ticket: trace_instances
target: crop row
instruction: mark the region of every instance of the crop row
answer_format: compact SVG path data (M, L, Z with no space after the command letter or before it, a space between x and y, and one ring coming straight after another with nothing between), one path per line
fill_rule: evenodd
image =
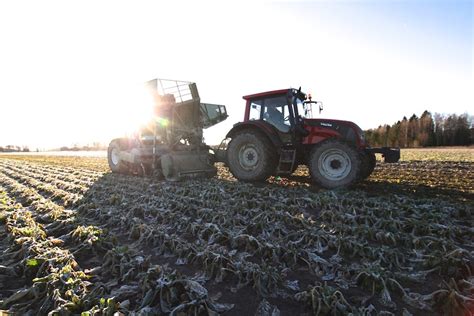
M0 174L0 213L1 222L5 227L4 238L10 241L10 245L2 254L2 262L6 264L0 268L0 279L6 287L14 279L22 278L23 282L22 286L0 302L0 308L6 308L17 314L27 313L44 314L48 312L59 313L111 314L116 311L127 312L131 302L120 297L133 295L142 304L134 307L148 313L155 314L159 312L169 313L198 311L221 312L227 310L233 306L217 303L207 296L207 290L196 281L182 276L161 266L151 264L149 258L144 258L123 247L118 246L104 231L97 227L80 225L76 218L75 212L66 210L61 206L44 197L35 190L26 186L7 176ZM112 285L105 281L113 277L122 277L125 282L132 275L134 279L134 286L119 284ZM103 259L97 267L83 270L81 264L88 265L92 254ZM145 295L152 290L157 292L155 297ZM152 308L148 305L156 301L162 303Z
M109 227L125 227L130 232L130 237L138 240L137 244L156 245L161 253L171 252L187 262L195 262L196 254L209 256L204 249L212 249L211 259L207 258L198 264L207 267L206 262L214 262L219 266L210 266L210 272L217 271L229 275L236 274L242 277L242 271L235 272L234 266L245 268L251 263L267 283L263 283L258 279L251 283L263 295L283 292L286 284L297 284L298 280L284 279L285 271L297 270L306 264L314 278L347 289L353 286L380 291L389 287L412 305L429 309L429 304L416 302L421 296L410 292L399 284L414 282L423 283L427 277L435 276L463 280L470 277L472 269L472 255L461 247L473 234L463 223L468 210L453 210L446 204L437 205L431 204L419 209L415 201L392 197L388 203L377 198L357 197L353 194L339 195L329 192L308 197L308 192L299 193L276 190L268 187L255 190L253 186L242 184L224 183L212 180L203 185L203 181L189 182L184 186L162 183L148 183L139 178L111 176L103 178L97 191L93 187L86 198L91 204L85 204L81 211L95 217L98 222L108 223ZM439 223L460 217L459 225L443 225ZM112 197L107 203L103 202L102 196ZM222 274L216 274L216 279L222 279Z
M16 174L20 174L22 175L43 183L50 184L59 189L69 192L83 194L88 190L88 186L84 185L80 185L73 182L65 181L55 177L51 176L51 174L46 174L38 170L34 170L33 168L25 168L25 166L19 165L9 165L7 166L2 166L5 168Z
M29 163L24 161L10 160L8 162L4 161L0 161L0 165L5 168L15 168L25 170L33 173L37 176L59 180L73 184L83 186L90 186L95 181L103 174L97 173L91 174L78 171L69 171L59 167L39 165L34 163Z

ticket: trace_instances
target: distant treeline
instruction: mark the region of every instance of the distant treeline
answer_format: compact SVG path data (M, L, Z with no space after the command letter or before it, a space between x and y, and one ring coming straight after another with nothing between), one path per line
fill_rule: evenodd
M59 148L58 150L61 151L92 151L107 150L107 146L103 144L96 142L95 142L91 144L93 145L80 146L76 144L71 147L64 146Z
M425 110L419 118L414 114L408 119L405 117L392 125L384 125L377 128L365 131L366 137L369 143L373 146L414 147L441 146L464 146L474 144L474 137L473 118L467 114L457 115L456 114L444 115L437 113L433 115Z
M30 152L30 150L28 147L24 146L23 147L11 145L8 145L4 147L0 146L0 152Z
M81 146L80 146L76 144L71 147L64 146L59 148L52 149L48 149L48 151L94 151L107 150L107 146L97 142L96 142L91 145ZM1 147L3 146L0 146L0 152L30 152L30 150L28 146L27 146L6 145L8 146ZM34 150L37 151L41 151L38 149ZM44 149L40 150L44 152Z

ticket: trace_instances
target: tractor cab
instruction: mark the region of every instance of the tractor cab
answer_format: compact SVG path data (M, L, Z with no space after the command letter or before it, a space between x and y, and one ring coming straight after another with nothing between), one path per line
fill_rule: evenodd
M281 137L286 138L295 133L304 136L306 132L303 127L303 122L305 118L312 119L312 106L315 102L307 99L306 95L299 90L293 89L284 89L249 95L242 97L247 101L244 122L251 121L263 121L273 126Z

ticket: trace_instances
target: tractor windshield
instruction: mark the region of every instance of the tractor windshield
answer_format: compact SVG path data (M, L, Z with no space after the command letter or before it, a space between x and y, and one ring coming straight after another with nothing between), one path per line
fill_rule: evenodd
M287 97L283 95L283 96L272 97L264 99L263 120L268 122L274 126L280 131L286 133L290 130L290 126L288 106L288 101Z

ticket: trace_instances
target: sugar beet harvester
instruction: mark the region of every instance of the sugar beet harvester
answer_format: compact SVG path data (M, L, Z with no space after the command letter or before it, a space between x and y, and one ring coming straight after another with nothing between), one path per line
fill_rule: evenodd
M319 104L321 111L321 103L314 101L299 89L284 89L243 96L246 103L244 121L234 125L218 148L212 149L203 143L202 130L227 119L226 107L221 105L201 103L195 83L156 79L149 82L155 101L155 119L149 128L143 129L137 137L116 139L110 143L108 151L108 161L113 172L155 174L163 176L170 181L185 177L212 176L217 172L213 162L224 162L238 180L251 182L262 181L273 175L291 175L299 165L307 165L312 179L317 185L327 188L343 187L366 178L373 172L376 162L375 153L381 153L387 163L397 162L400 157L400 149L387 147L371 148L366 142L363 131L354 122L326 119L313 119L311 106Z
M168 180L178 180L186 177L213 176L217 173L214 164L214 156L210 151L210 147L203 143L203 129L214 125L226 119L227 115L225 106L213 104L201 103L197 87L195 83L172 80L157 79L146 82L154 100L154 119L133 138L121 138L112 140L108 149L108 161L112 172L152 174L163 176Z

